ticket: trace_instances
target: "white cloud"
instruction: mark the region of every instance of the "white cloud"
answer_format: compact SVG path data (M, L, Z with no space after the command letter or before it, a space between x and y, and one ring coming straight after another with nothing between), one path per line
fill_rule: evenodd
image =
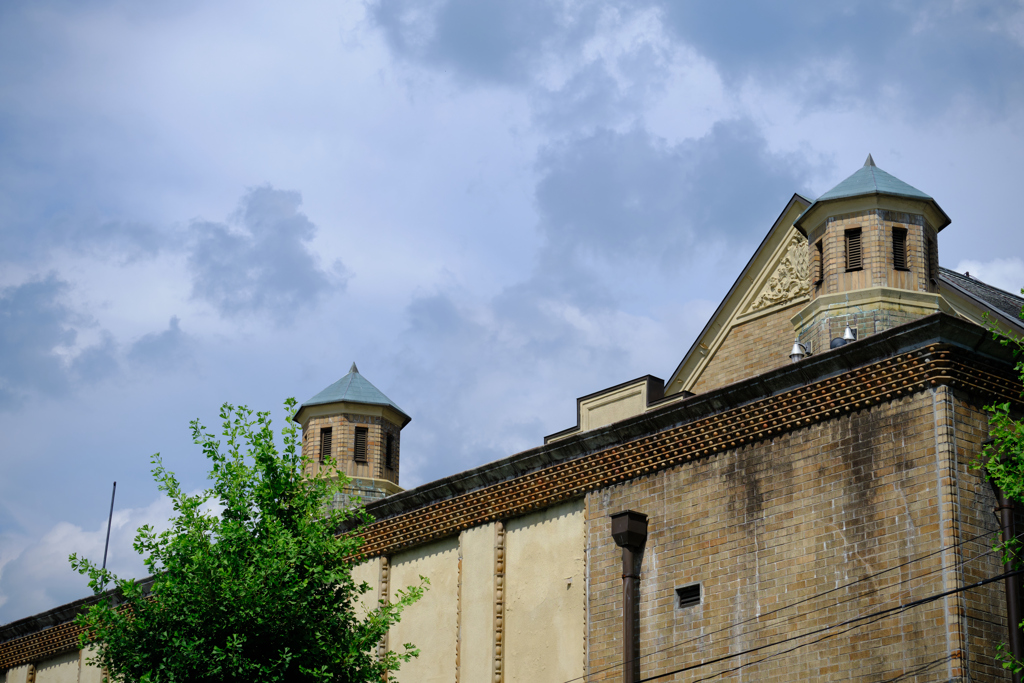
M71 521L58 522L38 539L33 540L17 534L7 534L4 540L5 552L15 548L0 566L0 623L6 623L89 595L88 580L71 569L68 558L72 552L102 564L107 525L105 519L88 530ZM159 530L166 529L168 520L173 512L171 501L163 495L144 508L114 509L107 567L119 576L141 578L147 574L141 557L135 553L132 544L138 527L148 523Z

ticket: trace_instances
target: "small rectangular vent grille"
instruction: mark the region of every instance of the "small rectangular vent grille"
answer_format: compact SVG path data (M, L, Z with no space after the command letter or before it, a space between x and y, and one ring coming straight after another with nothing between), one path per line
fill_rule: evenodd
M394 440L393 435L387 433L386 438L385 465L387 469L394 469L393 450L393 446Z
M846 270L849 271L861 270L863 266L862 249L862 232L860 228L845 231L846 243Z
M893 260L894 268L898 270L908 270L907 251L907 230L900 228L893 228Z
M358 462L367 462L367 433L368 431L366 427L356 427L355 430L354 455L354 460Z
M332 453L332 428L322 428L320 432L320 459L321 463L325 463L330 460Z
M684 608L701 604L701 586L699 583L689 586L681 587L676 589L676 600L678 608Z

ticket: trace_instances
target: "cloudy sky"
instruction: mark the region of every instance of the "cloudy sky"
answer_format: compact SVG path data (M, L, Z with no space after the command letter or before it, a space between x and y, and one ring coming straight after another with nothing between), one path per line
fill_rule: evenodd
M309 398L358 363L363 374L414 418L403 434L403 486L412 486L538 445L543 436L574 424L576 397L646 373L667 378L793 192L814 198L860 167L869 151L880 167L935 197L954 221L940 241L941 262L1016 292L1024 283L1024 233L1017 208L1024 156L1024 4L1010 0L873 3L535 0L381 0L295 3L14 0L0 4L0 624L85 596L86 584L66 564L70 551L101 558L111 482L119 482L110 565L124 574L142 570L129 545L137 525L166 519L170 510L149 476L150 455L159 451L191 490L205 485L206 463L189 439L188 421L196 417L215 427L218 406L226 400L276 412L286 397Z

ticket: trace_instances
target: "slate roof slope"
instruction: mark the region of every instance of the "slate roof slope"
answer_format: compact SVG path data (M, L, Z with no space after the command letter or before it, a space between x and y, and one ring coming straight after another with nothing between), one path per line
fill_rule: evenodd
M940 266L939 271L940 280L960 290L1005 315L1024 328L1024 323L1019 316L1024 303L1024 298L987 284L976 279Z
M412 418L360 374L354 362L350 369L349 373L302 404L299 409L312 406L340 402L345 402L387 406L401 414L405 419L406 424Z

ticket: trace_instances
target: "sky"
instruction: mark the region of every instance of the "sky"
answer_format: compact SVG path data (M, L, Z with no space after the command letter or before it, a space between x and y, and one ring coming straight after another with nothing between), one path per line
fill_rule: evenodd
M1016 293L1024 284L1024 234L1017 205L1024 161L1024 3L980 0L707 3L685 0L373 0L281 2L86 0L10 0L0 4L0 625L88 595L87 583L66 562L71 552L102 559L112 481L118 481L109 563L121 575L144 575L131 544L138 525L164 525L172 510L149 474L157 451L190 491L206 486L207 462L191 440L189 422L197 418L215 431L222 402L272 411L280 427L285 398L308 399L358 365L362 374L414 418L403 431L401 484L408 488L542 444L544 436L575 424L575 398L645 374L668 378L794 192L815 198L858 169L870 152L879 167L935 197L954 222L940 235L940 263Z

